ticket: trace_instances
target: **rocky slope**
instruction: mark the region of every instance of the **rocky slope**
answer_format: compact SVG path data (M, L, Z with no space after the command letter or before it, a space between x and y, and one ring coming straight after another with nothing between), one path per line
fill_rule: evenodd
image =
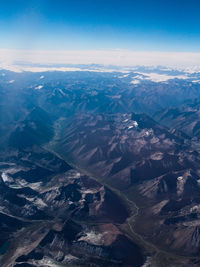
M172 131L160 125L146 115L131 114L101 115L103 114L95 115L88 114L76 117L71 123L66 123L66 130L61 134L60 139L55 140L54 147L60 155L70 154L72 161L77 162L83 168L88 170L101 180L114 187L119 189L132 200L136 202L141 209L136 222L136 230L147 239L164 249L186 255L198 255L199 247L198 227L199 223L200 183L200 160L198 152L193 150L191 146L190 140L180 133Z
M63 161L51 153L45 150L35 146L34 148L19 151L17 150L9 151L9 155L1 154L1 160L0 169L1 173L0 186L1 191L0 202L0 215L1 219L0 228L1 232L0 245L0 256L1 266L53 266L83 265L87 262L90 262L91 266L103 266L107 265L118 266L129 266L133 261L135 266L141 266L145 258L140 247L125 235L116 225L124 223L126 219L130 216L130 212L119 197L109 189L87 176L79 172L72 168Z

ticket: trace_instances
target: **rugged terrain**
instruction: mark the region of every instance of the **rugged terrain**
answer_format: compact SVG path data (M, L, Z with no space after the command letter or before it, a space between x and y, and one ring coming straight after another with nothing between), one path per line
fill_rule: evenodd
M89 71L69 72L25 72L17 73L4 70L0 70L0 149L0 186L1 190L0 201L0 254L1 266L135 266L200 266L199 252L200 244L200 169L199 124L199 73L185 73L180 71L156 69L152 70L139 67L133 70L106 72Z

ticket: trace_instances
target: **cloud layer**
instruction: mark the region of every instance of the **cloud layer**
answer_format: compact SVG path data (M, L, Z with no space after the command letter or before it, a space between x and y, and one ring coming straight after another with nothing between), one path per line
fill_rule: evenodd
M54 65L57 64L93 64L91 63L107 65L126 66L134 66L138 65L151 66L164 66L182 68L200 67L200 53L176 52L158 52L119 50L108 50L74 51L64 51L48 50L44 51L22 50L14 50L0 49L0 63L1 67L6 66L17 65L21 62L28 64Z

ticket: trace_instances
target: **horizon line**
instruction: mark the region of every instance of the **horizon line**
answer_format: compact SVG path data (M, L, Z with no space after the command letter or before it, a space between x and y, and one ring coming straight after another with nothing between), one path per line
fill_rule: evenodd
M105 49L97 50L44 50L22 49L6 49L0 48L0 67L5 66L20 66L19 62L20 63L26 64L31 66L32 64L49 65L55 65L53 64L64 65L70 64L75 65L88 65L95 64L107 66L109 65L123 67L146 66L158 66L178 68L184 68L195 67L200 66L200 52L173 52L151 51L139 51L124 49L119 49L103 50Z

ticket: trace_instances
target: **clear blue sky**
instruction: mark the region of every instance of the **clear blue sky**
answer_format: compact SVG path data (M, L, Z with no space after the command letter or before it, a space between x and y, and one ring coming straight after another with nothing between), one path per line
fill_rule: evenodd
M67 49L83 50L100 49L121 49L165 51L181 51L200 52L200 0L0 0L0 48L27 49Z

